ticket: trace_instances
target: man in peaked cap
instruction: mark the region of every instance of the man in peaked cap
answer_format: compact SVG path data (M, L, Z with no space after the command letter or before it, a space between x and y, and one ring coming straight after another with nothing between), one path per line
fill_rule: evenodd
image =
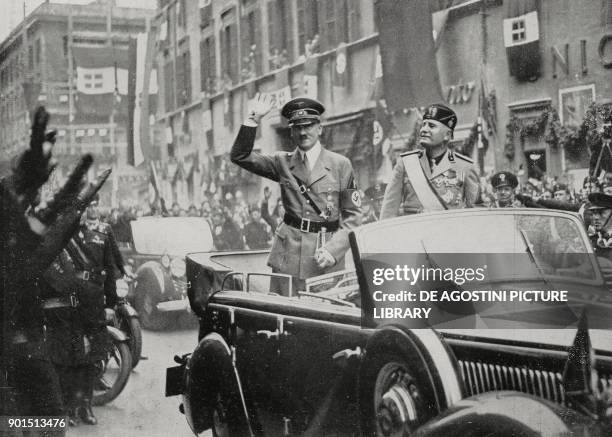
M591 193L588 197L589 204L588 208L591 218L591 224L594 230L594 235L590 236L595 252L598 257L602 257L612 261L612 196L601 193Z
M491 178L491 183L495 197L495 206L499 208L516 207L520 206L520 202L515 199L515 190L518 185L518 179L513 173L506 171L495 173Z
M256 129L261 120L273 107L270 95L258 94L253 100L248 118L241 127L230 154L232 162L249 171L280 183L281 195L285 210L283 221L276 230L268 262L274 272L288 274L293 277L294 290L305 290L305 279L331 271L344 269L344 256L349 247L348 230L361 224L361 198L354 181L354 171L348 158L323 148L319 140L322 131L321 116L325 109L319 101L306 98L296 98L285 104L281 110L281 115L286 118L291 129L291 136L297 147L293 152L277 152L269 155L253 151Z
M442 104L433 104L426 109L419 135L419 141L421 148L403 153L395 166L391 180L387 186L381 212L381 219L425 211L471 207L479 201L479 178L472 160L449 149L448 145L457 122L457 117L453 110Z

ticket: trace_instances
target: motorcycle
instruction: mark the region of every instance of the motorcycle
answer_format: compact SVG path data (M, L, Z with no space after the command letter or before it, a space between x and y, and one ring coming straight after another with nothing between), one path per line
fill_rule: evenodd
M107 323L106 329L112 340L112 348L106 353L104 358L96 363L98 377L94 389L92 404L98 406L103 405L113 400L120 394L127 384L132 367L132 356L129 346L129 339L124 333L113 325L113 321L116 317L113 309L106 309Z
M132 368L136 367L142 357L142 347L143 343L142 336L142 329L138 313L131 305L127 299L130 287L133 280L133 275L129 274L125 278L117 280L117 291L118 301L115 310L114 326L124 332L128 338L129 348L132 355Z
M127 300L129 286L126 280L120 279L117 283L117 291L118 301L115 309L105 308L107 329L112 341L113 347L107 353L104 359L96 364L98 371L98 378L94 388L93 405L103 405L113 400L120 394L127 384L131 371L141 358L142 346L142 334L137 312L131 306Z

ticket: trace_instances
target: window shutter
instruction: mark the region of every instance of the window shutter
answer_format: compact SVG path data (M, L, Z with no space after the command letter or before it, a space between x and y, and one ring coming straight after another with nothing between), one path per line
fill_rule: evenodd
M232 79L232 83L237 83L239 80L239 73L238 50L237 27L236 23L233 23L228 26L230 30L230 49L228 55L230 58L230 74Z
M176 61L176 83L177 101L177 105L180 106L184 105L183 98L183 93L185 80L183 56L182 54L178 54Z
M335 31L336 35L335 42L334 46L335 46L343 42L348 44L348 22L347 24L348 15L346 3L346 0L334 0L335 4L335 24L336 22Z
M208 92L207 85L207 79L209 76L209 72L208 68L209 68L207 56L208 55L207 46L207 39L205 39L200 41L199 45L200 53L200 70L201 74L200 89L201 92Z
M276 35L278 27L276 10L274 1L270 1L267 5L268 27L268 35L269 53L270 57L274 55L274 51L279 48L277 44L277 35Z
M185 100L183 104L187 104L191 101L192 97L191 92L191 71L190 66L191 62L190 51L188 51L183 54L184 68L184 100Z
M297 27L298 49L298 55L304 54L305 50L305 44L307 40L307 21L305 7L305 0L297 0L296 6L297 8Z
M284 17L282 17L284 23L285 29L285 36L284 47L287 51L289 63L292 63L295 57L293 47L294 40L293 29L292 6L293 2L284 2Z
M164 96L165 112L169 112L174 109L174 86L173 69L172 62L170 61L164 65Z
M328 39L329 39L327 28L326 18L327 6L328 0L316 0L318 4L317 10L319 15L318 20L319 27L320 45L320 51L323 52L327 51L329 47Z
M208 57L210 61L209 66L209 85L212 89L211 90L212 93L216 93L218 91L217 86L217 80L216 57L215 38L211 35L208 39L208 49L209 53Z
M262 66L262 36L261 32L262 20L262 12L259 7L254 10L255 18L255 31L254 42L257 46L255 58L256 60L256 73L258 76L262 74L263 71Z
M351 42L357 40L361 37L360 18L360 9L358 1L352 1L347 1L348 11L348 20L349 30L348 35Z

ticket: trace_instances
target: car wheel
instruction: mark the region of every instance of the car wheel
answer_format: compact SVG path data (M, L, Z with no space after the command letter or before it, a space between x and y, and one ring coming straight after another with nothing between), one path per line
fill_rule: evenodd
M94 386L94 392L92 400L93 405L100 406L112 401L120 394L125 387L128 381L132 367L131 358L131 353L127 343L113 340L113 349L111 350L105 360L101 360L96 366L98 369L98 377Z
M407 360L398 354L389 352L382 352L372 359L361 380L360 394L362 410L362 427L365 428L363 434L384 437L389 437L409 435L428 420L438 414L433 393L433 388L429 382L416 378L416 373Z
M148 329L155 330L161 330L166 328L169 324L169 320L163 312L158 311L157 306L161 299L161 293L159 289L159 285L153 280L148 279L144 279L139 281L136 291L135 308L138 313L143 326Z
M131 352L132 356L132 368L135 368L139 362L142 354L142 330L139 319L135 317L131 317L122 320L121 323L120 329L124 332L128 333L129 339L129 348Z
M229 366L222 366L216 374L219 382L213 390L213 397L214 403L212 406L212 428L213 436L218 437L243 437L251 434L243 406L239 386L233 371Z

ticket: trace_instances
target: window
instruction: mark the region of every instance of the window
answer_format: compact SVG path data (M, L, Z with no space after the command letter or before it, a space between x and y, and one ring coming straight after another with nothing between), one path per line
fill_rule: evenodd
M319 15L318 21L319 23L320 43L322 51L330 50L335 48L341 43L347 43L359 39L360 35L360 23L359 2L351 0L319 0L319 5L318 9Z
M186 51L177 57L177 79L178 105L181 106L188 104L191 99L191 85L190 62L190 52Z
M612 0L602 0L602 26L607 26L612 25Z
M269 52L270 68L273 70L289 64L293 61L292 50L293 38L291 25L292 21L291 10L291 3L283 0L271 0L268 4L268 8L267 12L268 16Z
M525 24L525 20L523 19L519 19L512 22L512 39L513 43L524 41L526 38Z
M41 63L42 49L42 43L41 39L37 39L35 42L35 64L38 65Z
M238 80L238 46L235 11L233 8L222 14L223 26L220 32L221 52L224 56L220 59L222 63L221 68L222 78L224 82L236 83Z
M208 26L212 21L212 0L199 0L200 18L200 26L203 28Z
M318 0L298 0L297 5L298 27L299 54L305 54L305 47L308 45L311 52L315 54L318 50L313 46L312 48L313 40L319 32L318 13Z
M164 109L166 113L174 109L174 85L175 83L174 78L173 65L171 59L165 63L164 68Z
M261 13L256 4L248 4L243 12L244 14L241 21L241 53L242 57L241 72L241 80L247 80L258 76L262 73L261 62Z
M201 82L201 91L207 94L212 94L216 93L216 67L215 46L214 37L210 36L200 42Z

